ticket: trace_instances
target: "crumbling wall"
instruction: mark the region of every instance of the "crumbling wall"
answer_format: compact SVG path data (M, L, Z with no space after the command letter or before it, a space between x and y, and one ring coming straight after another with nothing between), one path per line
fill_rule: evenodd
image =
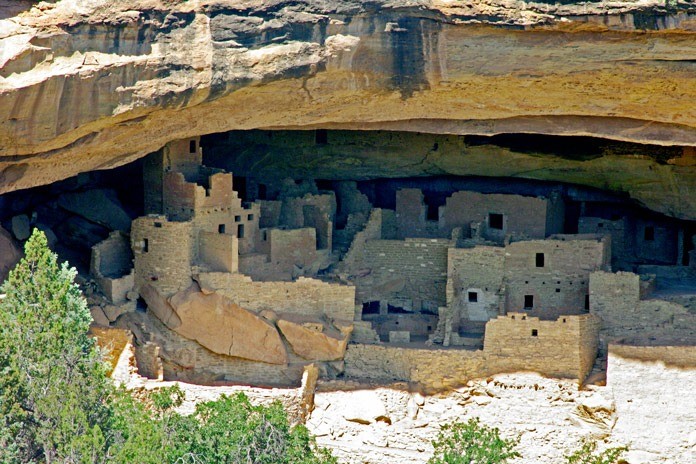
M422 191L414 188L399 189L396 193L396 207L395 211L396 217L396 225L397 229L396 238L401 239L419 237L419 238L437 236L432 234L432 228L429 228L427 222L427 209Z
M265 228L278 227L280 224L280 217L282 206L282 201L266 200L258 200L253 203L260 205L260 211L259 228Z
M600 346L604 355L609 342L626 337L655 337L653 338L688 336L696 335L696 314L692 314L683 306L677 303L656 299L641 300L641 276L627 272L612 273L604 272L593 272L590 277L590 311L601 318Z
M270 229L266 231L271 265L278 273L286 274L288 277L292 277L296 267L303 270L312 268L318 258L316 250L316 230L312 228L302 228L289 230L279 229Z
M492 375L484 352L460 349L447 350L422 348L408 348L369 344L349 344L344 358L346 376L361 379L373 380L382 382L401 381L411 382L426 390L438 390L460 386L470 379Z
M288 197L283 200L280 216L280 225L293 229L310 227L316 229L316 249L332 249L332 242L333 222L336 212L336 199L334 193L330 193L314 194L307 194L301 197Z
M447 276L447 251L452 242L444 239L418 239L410 238L403 241L397 240L374 240L365 242L364 259L360 267L370 270L366 275L356 278L357 296L360 303L377 300L391 301L407 310L426 310L437 313L437 308L446 304L445 291Z
M113 303L125 302L127 293L133 289L135 282L133 267L133 256L129 240L119 230L111 233L107 239L92 247L90 270L91 274L106 297Z
M368 220L363 229L355 234L352 242L349 248L339 266L341 272L356 273L359 269L357 268L365 263L365 246L368 241L381 239L382 235L382 209L374 209L371 212Z
M246 309L253 311L271 310L278 313L285 313L317 317L323 315L336 319L350 321L354 320L355 304L355 287L328 283L313 279L301 277L296 282L257 282L246 276L240 274L218 273L203 273L198 276L198 280L202 288L214 290L229 298L234 303Z
M608 268L608 260L610 256L608 237L560 235L553 240L541 240L514 242L506 247L505 273L504 271L506 293L505 308L507 312L525 310L531 315L548 319L554 319L560 315L579 314L589 311L589 274L594 271Z
M131 246L134 254L135 282L136 289L147 283L154 285L162 295L169 296L181 290L188 288L191 284L191 263L195 262L197 254L197 241L194 236L191 222L177 222L169 221L163 216L151 216L136 218L132 223L131 234Z

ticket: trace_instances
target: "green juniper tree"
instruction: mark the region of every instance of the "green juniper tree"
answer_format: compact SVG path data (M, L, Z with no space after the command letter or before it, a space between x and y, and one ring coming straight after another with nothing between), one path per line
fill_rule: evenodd
M76 463L101 461L105 442L103 427L108 419L107 395L109 391L105 368L94 342L87 333L91 319L86 302L74 280L77 272L65 263L59 266L56 255L49 250L44 233L35 229L25 246L25 256L11 273L0 289L6 295L0 302L0 463L31 462L63 462Z
M122 388L116 389L106 375L106 365L88 332L91 317L85 300L74 281L76 274L66 263L59 265L55 254L50 251L44 234L36 229L25 245L25 255L0 289L5 295L0 301L0 463L131 464L175 464L335 464L336 460L326 451L319 448L304 426L291 427L280 402L265 406L253 406L243 394L197 405L195 413L189 416L180 415L174 410L183 401L183 392L177 387L155 390L142 402Z

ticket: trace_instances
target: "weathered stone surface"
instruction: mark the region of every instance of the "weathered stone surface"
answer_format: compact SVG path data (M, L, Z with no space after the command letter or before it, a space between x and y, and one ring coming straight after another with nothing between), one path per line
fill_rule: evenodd
M19 240L25 240L30 237L31 231L31 225L30 220L27 215L22 214L12 217L11 223L12 227L12 231L15 237Z
M148 310L155 314L155 316L171 329L176 329L181 325L182 321L167 300L152 286L148 284L141 287L139 290L141 296L148 306Z
M22 254L20 248L13 239L10 233L0 227L0 283L4 282L10 272L21 258Z
M114 191L105 189L94 189L82 192L72 193L66 193L59 198L58 203L61 207L82 217L93 222L100 224L112 230L128 231L130 229L131 219L125 211L118 200Z
M352 326L344 327L341 332L325 327L324 322L299 318L284 314L281 319L277 320L276 324L292 348L294 352L305 359L313 361L329 361L342 359L352 330Z
M220 294L203 294L195 285L185 291L179 292L169 299L182 324L174 329L177 333L198 343L216 353L274 364L286 364L287 358L285 347L276 329L269 323L252 313L234 304Z
M254 0L241 3L220 1L168 2L156 0L125 0L117 2L57 2L0 21L0 106L0 193L47 183L81 172L124 164L157 149L172 139L236 129L339 129L399 130L446 134L538 133L564 135L587 135L659 145L696 146L693 2L679 2L678 10L665 10L661 0L632 3L584 3L580 5L555 5L501 1L453 2L445 0L308 1L291 4ZM647 194L644 182L609 184L605 188L623 191L658 210L684 218L696 218L696 208L687 196L693 188L693 164L681 161L660 166L652 177L653 160L634 160L636 171L654 179ZM565 168L552 159L520 157L493 149L476 154L476 168L452 165L445 174L503 175L501 165L529 178L562 177ZM585 183L601 166L620 176L624 168L608 158L600 163L573 163L569 181ZM18 9L3 2L3 10L15 15Z
M98 326L102 326L109 327L109 319L105 315L101 307L99 306L91 306L90 309L90 313L93 319L93 323Z

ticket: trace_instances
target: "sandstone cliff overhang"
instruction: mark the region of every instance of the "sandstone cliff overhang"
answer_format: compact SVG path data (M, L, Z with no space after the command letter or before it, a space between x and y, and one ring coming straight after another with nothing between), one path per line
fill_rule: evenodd
M240 129L333 129L388 130L452 134L530 133L591 136L657 145L696 146L696 47L696 5L691 1L669 10L656 0L642 3L609 2L559 5L491 0L470 2L442 0L356 1L189 1L139 0L42 3L29 9L31 2L0 1L0 173L0 193L48 183L85 171L114 167L135 160L177 138ZM655 187L656 195L676 180L687 188L693 185L693 164L670 167ZM665 212L684 218L696 219L696 210L685 208ZM682 187L664 193L688 202ZM498 162L492 152L490 165Z

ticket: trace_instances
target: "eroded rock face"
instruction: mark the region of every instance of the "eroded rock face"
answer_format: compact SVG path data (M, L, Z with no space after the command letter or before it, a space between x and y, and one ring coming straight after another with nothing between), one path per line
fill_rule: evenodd
M10 272L20 260L22 256L21 250L14 240L9 232L0 227L0 282L4 282Z
M294 318L286 314L282 319L277 320L276 324L290 345L294 352L306 360L315 361L330 361L342 359L345 353L346 347L352 331L352 325L345 324L341 327L341 331L326 327L322 321L312 321Z
M234 304L219 294L203 294L195 285L187 290L178 293L171 297L169 302L181 321L181 325L173 329L181 335L196 341L206 348L216 353L274 364L287 364L287 354L283 343L275 327L256 315Z
M533 133L594 136L659 145L696 146L696 110L694 4L681 2L679 11L661 11L659 3L558 5L488 1L462 3L442 0L269 2L264 0L171 2L162 0L64 1L24 11L6 0L0 0L0 46L0 193L44 184L82 172L125 164L159 148L169 140L235 129L307 129L316 128L411 131L446 134ZM627 189L631 195L658 210L684 218L696 218L696 212L688 200L694 167L688 162L662 167L649 192ZM492 150L478 153L476 167L455 165L444 170L453 174L502 175L496 167L511 165L509 156ZM555 163L512 157L529 178L547 179ZM580 164L571 168L572 183L591 179L596 166ZM607 158L605 168L622 173L623 165ZM675 190L671 181L686 174L687 181ZM635 167L642 174L651 165Z

